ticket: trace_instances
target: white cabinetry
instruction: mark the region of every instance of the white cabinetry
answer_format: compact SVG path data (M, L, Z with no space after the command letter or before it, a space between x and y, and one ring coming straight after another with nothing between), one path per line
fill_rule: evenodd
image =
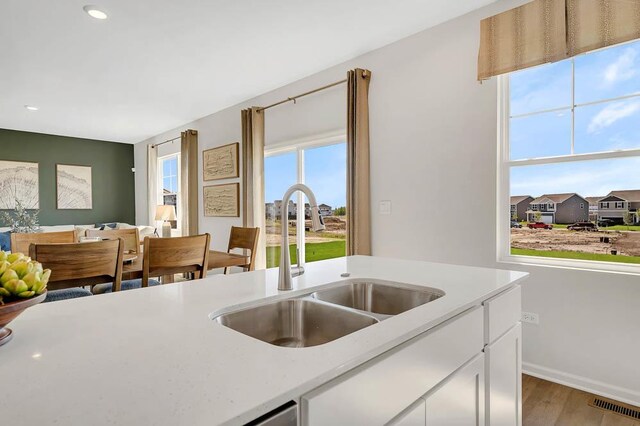
M487 375L486 382L487 414L487 425L496 426L520 426L522 422L521 406L522 402L521 385L521 324L519 323L502 336L485 348L486 366Z
M406 342L301 397L301 426L347 425L440 426L521 426L521 364L520 287L516 286Z
M421 397L419 400L410 407L396 419L390 422L388 426L426 426L426 413L425 409L426 405L426 401Z
M522 417L521 408L522 401L521 392L521 325L519 321L521 313L521 286L516 286L511 289L499 294L483 303L485 307L485 337L486 403L486 424L492 426L520 426Z
M302 425L309 426L344 425L381 425L386 424L473 357L481 352L483 347L483 309L478 306L420 335L307 394L302 397Z
M426 406L426 426L484 426L485 420L484 355L479 355L461 369L457 371L425 396Z

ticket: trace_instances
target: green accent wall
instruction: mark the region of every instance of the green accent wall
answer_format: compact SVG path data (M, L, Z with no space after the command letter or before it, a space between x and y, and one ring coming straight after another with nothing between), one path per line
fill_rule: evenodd
M0 160L39 162L39 203L40 207L39 220L40 225L91 224L101 222L121 222L135 224L135 195L134 174L131 170L134 166L134 145L121 143L0 129ZM93 208L89 210L57 210L56 205L56 163L92 166L92 200Z

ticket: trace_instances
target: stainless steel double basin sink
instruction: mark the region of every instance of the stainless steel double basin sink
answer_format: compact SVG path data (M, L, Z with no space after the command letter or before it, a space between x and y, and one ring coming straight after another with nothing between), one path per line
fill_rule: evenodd
M349 280L335 286L310 293L248 307L215 316L213 320L220 324L243 334L276 346L300 348L320 345L337 339L396 315L425 304L444 296L444 292L438 289L374 280Z

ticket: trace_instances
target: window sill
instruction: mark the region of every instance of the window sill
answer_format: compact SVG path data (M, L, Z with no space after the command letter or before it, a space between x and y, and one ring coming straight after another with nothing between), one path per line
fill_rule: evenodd
M586 271L604 273L614 273L623 274L640 275L640 264L629 264L609 262L552 258L531 256L511 255L499 257L498 264L529 266L546 267Z

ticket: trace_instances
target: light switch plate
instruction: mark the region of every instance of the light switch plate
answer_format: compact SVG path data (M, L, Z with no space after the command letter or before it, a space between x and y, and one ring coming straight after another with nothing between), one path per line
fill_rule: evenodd
M389 200L383 200L379 202L379 214L384 215L390 215L391 213L391 201Z

